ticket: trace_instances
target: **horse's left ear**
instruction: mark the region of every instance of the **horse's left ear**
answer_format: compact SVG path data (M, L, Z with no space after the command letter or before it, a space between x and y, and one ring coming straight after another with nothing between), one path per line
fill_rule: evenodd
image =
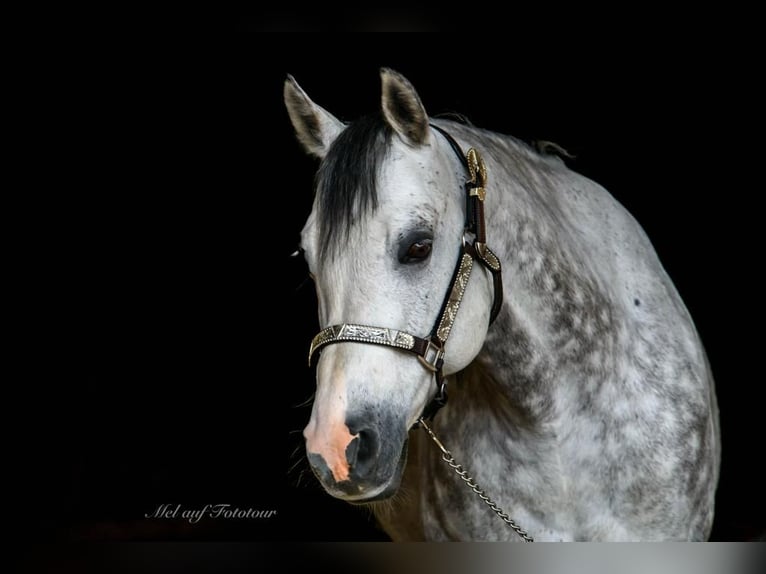
M407 79L397 72L386 67L380 70L382 83L382 111L386 120L405 142L413 146L422 145L427 141L429 130L428 116L415 89Z

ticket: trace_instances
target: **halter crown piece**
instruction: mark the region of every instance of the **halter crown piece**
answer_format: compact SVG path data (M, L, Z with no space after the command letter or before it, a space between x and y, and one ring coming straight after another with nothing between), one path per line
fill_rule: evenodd
M502 279L500 262L487 245L484 217L484 202L486 194L487 170L481 155L475 148L470 148L464 155L458 143L443 129L431 124L433 128L442 134L448 141L468 173L469 179L465 184L466 198L466 218L460 254L446 295L439 314L429 335L424 338L397 329L346 323L326 327L317 334L311 342L308 359L310 365L313 354L327 345L344 342L375 344L402 350L415 354L423 366L434 373L437 387L436 395L423 411L422 417L430 420L447 401L446 378L442 372L445 345L457 315L473 266L474 260L479 262L493 275L494 297L490 315L490 324L496 319L502 305Z

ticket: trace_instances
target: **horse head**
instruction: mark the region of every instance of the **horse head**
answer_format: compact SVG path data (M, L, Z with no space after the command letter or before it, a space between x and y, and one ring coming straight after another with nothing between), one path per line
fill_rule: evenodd
M351 502L366 502L387 498L397 491L405 464L408 432L438 389L434 375L415 355L397 349L392 340L412 333L426 338L446 305L465 237L465 166L444 135L434 129L416 91L406 79L392 70L382 69L382 111L346 125L310 99L290 76L283 87L286 106L298 139L308 153L320 159L313 208L302 231L300 244L316 287L320 327L343 326L347 335L322 348L317 365L317 389L310 420L304 431L309 462L325 489L332 495ZM493 283L489 272L477 271L459 303L460 311L444 344L442 372L445 376L465 368L478 354L486 337L493 300ZM364 344L375 336L392 337L386 345Z

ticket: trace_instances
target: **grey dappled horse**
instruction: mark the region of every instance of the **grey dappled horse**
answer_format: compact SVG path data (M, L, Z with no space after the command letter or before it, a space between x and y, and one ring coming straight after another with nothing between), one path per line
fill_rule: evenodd
M301 235L301 245L316 285L321 332L311 345L317 364L317 388L310 420L304 432L309 462L328 494L355 503L388 500L372 505L383 528L395 540L521 540L442 460L442 454L426 433L413 427L428 406L432 430L489 496L536 540L705 540L710 533L720 457L718 413L712 375L694 323L641 227L604 188L567 168L559 158L541 154L513 138L451 121L430 119L412 85L396 71L382 69L382 111L346 125L312 101L290 76L285 83L285 102L300 143L320 160L313 208ZM443 376L450 398L434 416Z

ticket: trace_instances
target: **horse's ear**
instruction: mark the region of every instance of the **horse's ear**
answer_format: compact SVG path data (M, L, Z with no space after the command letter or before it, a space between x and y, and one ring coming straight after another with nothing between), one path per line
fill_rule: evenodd
M380 70L382 83L382 111L386 120L397 133L410 145L423 145L428 139L428 116L415 89L409 81L396 71L386 68Z
M345 126L342 122L311 100L290 74L284 83L284 99L287 110L299 141L308 153L320 158L324 157L332 143Z

